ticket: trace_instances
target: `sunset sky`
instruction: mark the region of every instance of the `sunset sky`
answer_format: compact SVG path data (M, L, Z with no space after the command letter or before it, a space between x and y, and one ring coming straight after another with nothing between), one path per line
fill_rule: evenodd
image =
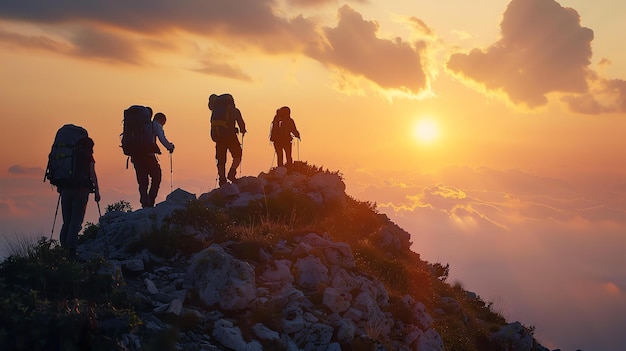
M2 129L0 168L0 235L50 235L58 193L42 178L55 131L66 122L84 126L95 141L96 166L102 193L101 208L123 199L140 208L134 172L119 147L123 109L138 103L167 114L166 135L177 146L171 160L162 154L163 181L157 202L163 201L173 186L199 195L216 187L214 145L209 137L209 94L232 93L249 131L244 138L243 175L255 176L276 164L268 138L269 126L277 108L288 105L303 140L294 146L294 158L344 174L348 194L360 200L377 202L379 210L412 234L413 249L430 262L451 263L451 278L493 304L509 320L536 327L535 335L543 345L552 349L622 351L626 344L626 100L626 52L624 44L626 2L614 0L483 0L479 1L321 0L205 0L137 0L126 2L66 0L0 1L0 98ZM93 201L88 205L87 221L97 222L98 208ZM60 213L53 236L58 239Z

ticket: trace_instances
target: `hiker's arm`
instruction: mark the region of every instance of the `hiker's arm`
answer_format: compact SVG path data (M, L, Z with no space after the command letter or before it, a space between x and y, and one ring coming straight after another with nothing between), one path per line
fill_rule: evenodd
M155 133L161 143L169 152L173 152L174 148L173 144L167 140L163 127L158 123L159 122L155 123Z
M95 162L90 162L90 177L94 187L95 193L95 201L98 202L100 201L101 197L100 195L98 182L95 170Z
M245 125L245 123L239 110L238 108L236 111L236 117L235 119L238 125L239 129L242 134L245 134L247 131Z
M292 133L296 138L300 139L300 133L297 129L296 124L295 126L295 122L292 118L291 122L292 124Z

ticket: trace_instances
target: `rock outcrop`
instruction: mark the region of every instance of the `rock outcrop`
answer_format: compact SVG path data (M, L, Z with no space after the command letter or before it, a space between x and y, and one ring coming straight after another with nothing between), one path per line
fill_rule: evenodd
M128 297L138 304L142 325L139 330L116 336L125 350L140 350L147 337L176 327L175 338L176 348L182 350L303 350L318 351L347 350L393 350L444 351L443 340L424 304L408 294L400 300L405 317L400 320L391 313L389 292L381 281L357 269L352 248L347 243L333 240L333 233L314 230L302 230L276 242L257 243L233 240L217 241L218 230L189 225L173 224L171 220L175 211L184 211L191 202L198 202L207 208L221 208L233 211L261 206L271 199L287 192L299 194L320 208L339 208L346 203L345 185L338 174L323 172L310 176L278 168L255 177L245 177L198 197L178 188L153 208L127 212L109 212L100 219L98 236L79 247L79 255L84 259L97 255L105 255L109 268L104 274L111 274L124 282ZM136 247L138 241L149 239L152 232L169 230L200 244L194 252L186 254L173 250L173 254L163 257L146 248ZM410 249L409 234L380 214L383 225L375 231L367 234L371 244L391 255ZM513 346L502 350L543 350L524 328L516 324L493 335L494 340ZM181 320L194 321L183 329L179 325Z

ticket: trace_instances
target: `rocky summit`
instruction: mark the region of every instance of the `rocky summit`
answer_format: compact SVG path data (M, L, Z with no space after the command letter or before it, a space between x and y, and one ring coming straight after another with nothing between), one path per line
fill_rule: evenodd
M86 228L78 248L78 264L86 265L100 257L97 275L111 280L116 292L109 305L119 304L133 313L122 314L89 312L90 338L105 338L114 350L296 350L319 351L350 350L405 350L426 351L467 350L548 351L533 338L532 329L517 322L510 323L496 313L477 295L445 282L449 267L422 261L411 246L410 235L376 210L373 204L356 200L347 195L341 175L297 163L292 169L280 167L254 177L245 177L198 196L177 188L155 207L133 211L109 209L92 228Z

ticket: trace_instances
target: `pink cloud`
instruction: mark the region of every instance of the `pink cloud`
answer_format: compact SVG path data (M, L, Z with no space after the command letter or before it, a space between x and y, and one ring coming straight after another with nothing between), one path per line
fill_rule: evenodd
M324 28L325 43L320 46L312 47L307 51L310 56L324 64L344 70L354 75L364 77L383 88L393 88L418 93L427 87L427 77L422 64L421 56L426 47L425 42L416 42L410 43L398 38L391 40L378 38L379 25L376 21L365 21L360 14L345 4L338 12L339 21L336 27L332 28L328 27Z
M594 36L593 31L580 25L580 17L574 9L563 7L553 0L512 0L503 15L501 26L502 38L486 49L475 49L466 54L462 53L453 54L446 65L452 72L483 85L487 90L502 92L514 103L532 108L544 105L548 102L547 95L552 92L569 93L585 93L588 88L586 79L592 53L591 42Z

